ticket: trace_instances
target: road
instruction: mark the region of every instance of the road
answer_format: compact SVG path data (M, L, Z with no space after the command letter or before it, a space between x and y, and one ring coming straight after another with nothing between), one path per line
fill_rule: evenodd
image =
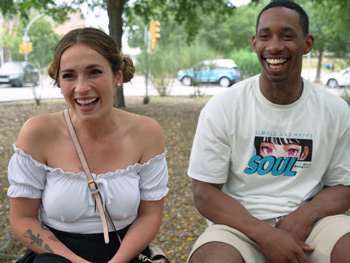
M17 88L11 87L8 85L0 85L0 102L6 102L28 100L34 100L35 96L34 95L33 88L28 86L24 87ZM53 81L48 78L43 80L42 80L39 86L35 87L36 97L42 99L52 99L63 98L59 88L53 85ZM144 77L135 77L131 82L124 84L124 96L145 96L146 94L145 81ZM169 88L169 92L170 96L188 96L193 95L195 91L193 87L184 86L177 80L175 78ZM208 85L197 88L201 95L214 95L219 93L225 90L227 88L223 88L217 85ZM147 92L148 96L159 96L157 91L156 91L151 83L148 83L148 90ZM332 93L338 95L342 95L341 89L330 89L326 88Z

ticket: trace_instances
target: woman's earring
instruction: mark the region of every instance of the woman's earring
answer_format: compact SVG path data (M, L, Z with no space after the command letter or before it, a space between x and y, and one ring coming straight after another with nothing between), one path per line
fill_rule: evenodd
M121 84L118 82L117 85L119 88Z

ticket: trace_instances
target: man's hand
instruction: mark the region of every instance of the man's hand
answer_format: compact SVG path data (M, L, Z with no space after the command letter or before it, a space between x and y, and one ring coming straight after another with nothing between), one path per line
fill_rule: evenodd
M259 242L261 248L264 255L268 260L269 263L308 263L310 262L305 252L312 252L314 249L314 247L308 245L294 235L283 230L276 228L266 234L265 238L263 238L263 241Z
M307 209L303 207L298 208L298 209L286 216L278 222L275 226L277 228L285 231L292 234L302 241L305 241L311 232L312 230L313 224L315 223L316 219L316 218L312 211Z

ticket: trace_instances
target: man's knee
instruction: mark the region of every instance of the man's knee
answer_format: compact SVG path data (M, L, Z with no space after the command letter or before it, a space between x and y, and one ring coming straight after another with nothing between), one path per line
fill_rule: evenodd
M231 263L243 263L244 261L241 255L237 249L232 246L225 243L219 242L211 242L203 245L196 250L192 255L188 263L204 263L208 262L213 263L220 263L224 262Z
M332 252L332 263L340 263L347 262L348 259L349 261L350 255L350 233L348 233L342 237L336 244Z

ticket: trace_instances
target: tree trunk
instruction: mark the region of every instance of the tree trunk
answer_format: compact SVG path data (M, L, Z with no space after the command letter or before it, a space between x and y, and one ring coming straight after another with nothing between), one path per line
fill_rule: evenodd
M318 51L319 51L318 61L317 68L316 78L315 80L318 84L321 80L321 73L322 63L323 53L323 49L321 46Z
M127 0L107 0L107 9L109 20L109 35L113 38L116 43L118 47L119 51L121 51L122 45L123 23L122 19L122 15L124 10L124 6ZM114 104L113 102L114 107L120 108L125 107L125 102L124 98L123 87L121 87L116 90L114 98Z

